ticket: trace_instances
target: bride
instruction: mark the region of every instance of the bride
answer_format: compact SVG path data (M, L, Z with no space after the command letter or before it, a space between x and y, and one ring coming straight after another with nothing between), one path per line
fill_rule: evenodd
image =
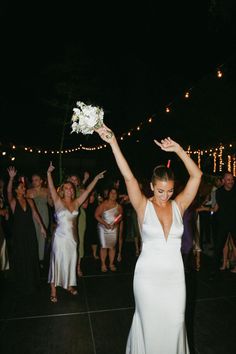
M110 145L118 166L124 178L130 200L137 213L142 239L142 250L135 267L133 286L135 301L135 311L126 346L126 354L188 354L189 350L185 326L185 307L186 295L184 270L181 252L181 240L183 232L183 214L193 200L198 190L201 179L202 173L195 163L186 153L181 146L170 138L155 142L162 150L176 153L183 163L189 174L189 178L182 192L176 196L174 200L171 199L174 189L174 175L170 168L161 165L154 168L151 181L151 188L154 194L149 200L145 197L140 189L139 185L121 151L113 133L108 127L104 126L96 130L102 139Z

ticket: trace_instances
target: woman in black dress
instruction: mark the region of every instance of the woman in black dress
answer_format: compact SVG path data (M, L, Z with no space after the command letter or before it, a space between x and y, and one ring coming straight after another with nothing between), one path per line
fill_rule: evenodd
M24 183L20 180L15 179L17 172L14 167L8 167L9 179L7 190L8 199L12 214L12 235L13 247L12 252L13 272L18 290L24 293L31 293L38 289L40 278L39 268L38 247L35 227L33 217L40 226L42 237L46 237L46 231L34 204L33 200L25 197L26 189Z

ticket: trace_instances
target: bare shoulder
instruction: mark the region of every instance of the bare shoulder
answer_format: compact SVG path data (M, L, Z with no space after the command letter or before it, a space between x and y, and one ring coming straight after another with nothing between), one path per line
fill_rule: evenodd
M31 197L27 197L26 199L28 203L29 203L31 207L34 207L35 205L34 201Z
M34 189L33 188L29 188L28 190L27 188L27 197L29 198L33 198L34 196Z
M48 195L49 193L49 189L46 187L42 187L41 191L42 193L43 194Z

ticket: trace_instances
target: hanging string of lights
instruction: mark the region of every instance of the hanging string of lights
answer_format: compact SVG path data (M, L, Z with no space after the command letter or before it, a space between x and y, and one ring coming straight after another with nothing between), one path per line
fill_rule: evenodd
M11 162L15 160L15 151L22 151L26 153L34 153L44 155L50 155L69 154L74 153L80 151L95 151L103 149L107 147L107 144L101 144L94 146L84 146L82 143L78 146L72 148L68 148L60 150L56 149L47 149L35 147L23 146L17 146L13 144L9 144L0 148L0 157L10 157ZM230 154L229 151L233 146L233 144L224 145L220 143L219 146L203 149L199 149L192 150L189 145L186 150L189 155L197 155L197 162L199 167L201 168L201 160L204 155L213 156L213 172L215 173L217 170L221 172L224 165L223 151L227 150L228 153L226 157L228 170L233 172L236 177L236 159L235 154ZM138 124L127 131L118 136L118 140L123 141L131 137L136 133L141 131L149 125L153 123L156 117L152 116L145 119ZM216 73L217 78L221 79L223 76L223 64L216 68ZM165 106L164 110L166 114L169 114L173 109L174 100ZM186 99L190 99L193 86L183 93L183 97ZM136 142L140 142L137 139Z

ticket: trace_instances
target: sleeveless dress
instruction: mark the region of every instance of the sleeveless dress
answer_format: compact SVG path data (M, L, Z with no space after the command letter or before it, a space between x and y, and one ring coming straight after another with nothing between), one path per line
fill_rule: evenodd
M126 354L189 354L185 325L185 308L186 294L184 268L181 253L181 239L183 232L183 221L178 207L175 201L171 201L172 205L172 225L167 240L165 238L164 232L152 202L148 200L147 203L141 232L142 240L142 251L136 264L134 276L133 286L135 301L135 310L126 348Z
M38 249L36 233L32 214L32 210L27 200L26 203L26 209L24 210L21 206L18 200L16 198L16 204L14 212L12 215L12 258L14 278L16 282L16 285L20 291L30 293L36 290L40 283L40 272L38 254Z
M0 216L0 271L8 270L9 268L9 261L7 248L5 235L4 232L2 224L2 220L3 218L4 217Z
M81 206L79 209L78 224L79 245L78 254L79 252L79 257L82 258L84 257L84 245L86 226L87 222L86 221L86 213L85 209Z
M70 286L76 286L77 284L76 274L77 256L77 223L78 211L74 210L75 211L71 212L64 206L59 208L55 212L57 225L53 236L52 247L50 261L48 280L49 283L53 283L57 286L60 286L66 289Z
M103 225L99 223L98 224L98 231L100 242L102 248L114 248L116 244L117 240L117 235L118 227L116 226L112 229L108 229ZM115 219L119 214L118 206L115 206L114 208L107 210L103 212L102 217L108 224L112 224L113 223Z
M39 214L46 229L47 230L48 230L49 222L49 211L47 201L47 197L45 196L37 196L33 198L34 201ZM36 221L34 222L35 224L36 232L38 243L39 256L39 260L41 261L44 259L45 245L45 238L41 236L40 227Z

